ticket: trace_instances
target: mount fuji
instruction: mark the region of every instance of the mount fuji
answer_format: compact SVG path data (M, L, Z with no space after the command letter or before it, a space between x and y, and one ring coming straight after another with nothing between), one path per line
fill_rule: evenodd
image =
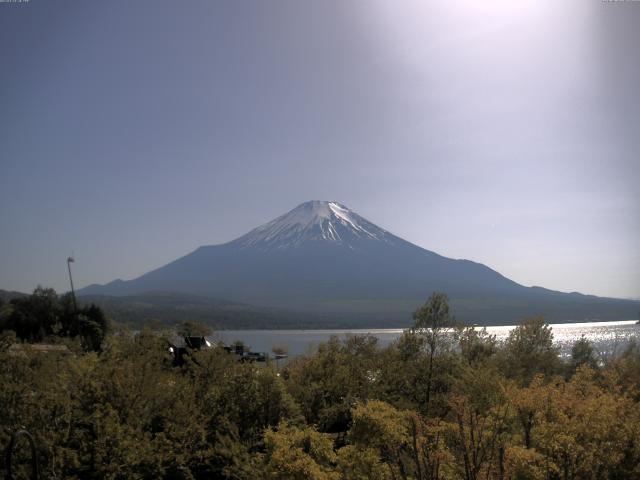
M465 322L483 324L514 324L526 315L543 314L550 321L580 321L586 319L617 320L634 318L640 308L640 302L557 292L538 287L522 286L484 265L470 261L447 258L408 242L375 225L338 202L310 201L228 243L201 247L181 258L130 281L117 280L105 285L91 285L79 291L80 295L130 296L155 291L175 292L297 312L302 316L307 313L369 326L409 324L411 312L435 290L449 294L456 317Z

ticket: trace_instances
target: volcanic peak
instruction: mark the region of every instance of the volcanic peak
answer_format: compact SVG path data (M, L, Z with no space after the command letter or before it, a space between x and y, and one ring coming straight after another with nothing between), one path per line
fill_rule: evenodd
M369 222L342 204L334 201L321 201L315 200L303 203L285 214L253 230L233 242L245 247L255 247L269 249L281 249L300 245L308 241L320 241L340 243L354 249L354 242L361 240L376 240L388 242L394 237L386 231Z

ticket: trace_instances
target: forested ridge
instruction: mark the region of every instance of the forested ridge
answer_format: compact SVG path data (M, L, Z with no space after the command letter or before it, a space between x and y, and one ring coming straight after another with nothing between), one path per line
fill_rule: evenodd
M615 356L599 356L587 339L576 342L572 357L561 359L553 343L553 332L542 318L525 319L502 344L485 331L456 325L445 295L435 294L413 314L413 327L392 344L382 349L371 335L333 338L308 355L291 359L287 365L243 363L220 347L191 352L182 366L176 368L168 348L168 332L146 329L136 333L110 326L97 307L72 308L69 297L57 298L44 288L29 299L15 299L0 306L0 447L5 448L13 431L24 428L34 435L43 478L102 479L206 479L210 478L341 479L640 479L640 347L633 343ZM69 354L45 353L29 348L29 342L66 344ZM25 454L27 446L20 444L15 452Z

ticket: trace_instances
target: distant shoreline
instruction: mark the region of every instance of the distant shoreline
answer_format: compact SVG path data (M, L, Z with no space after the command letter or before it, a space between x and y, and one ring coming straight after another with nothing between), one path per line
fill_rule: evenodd
M265 331L290 332L324 333L329 332L343 333L356 332L366 332L372 333L381 332L401 332L411 328L411 326L401 327L335 327L319 328L315 327L311 328L278 328L275 325L274 328L218 328L212 327L216 331L226 331L261 332ZM600 321L596 320L587 322L575 322L571 321L555 323L548 323L553 328L589 326L589 325L612 326L632 325L639 323L640 319L632 319L630 320ZM507 328L511 329L516 327L517 324L470 325L464 324L460 326L472 326L479 329L486 328L488 329L497 328L503 329Z

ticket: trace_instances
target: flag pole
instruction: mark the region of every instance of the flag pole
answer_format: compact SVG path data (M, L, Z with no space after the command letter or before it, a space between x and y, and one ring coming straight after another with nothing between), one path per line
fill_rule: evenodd
M73 299L74 311L77 312L77 306L74 288L71 271L70 264L70 263L74 262L74 258L70 256L67 260L68 269L71 288L72 298Z

